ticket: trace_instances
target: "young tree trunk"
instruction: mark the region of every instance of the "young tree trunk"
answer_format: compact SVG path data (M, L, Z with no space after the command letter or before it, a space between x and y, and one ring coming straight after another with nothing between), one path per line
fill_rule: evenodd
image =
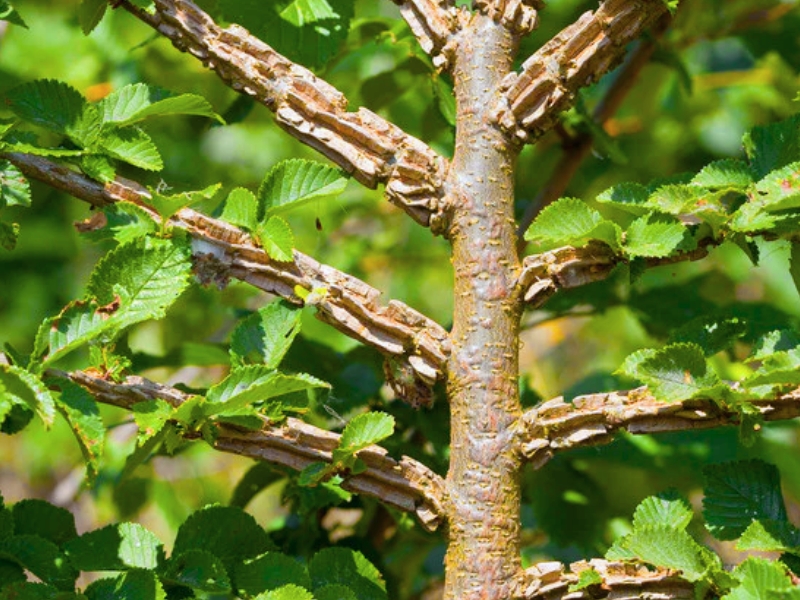
M510 428L521 412L518 385L518 343L520 304L512 295L520 268L515 248L513 205L515 146L491 121L488 115L501 81L510 70L516 43L509 31L481 13L474 13L461 36L453 72L458 110L456 148L448 179L448 191L453 203L454 216L450 236L453 248L455 306L452 339L453 349L449 362L448 395L451 407L451 462L448 477L449 504L448 509L450 543L446 558L445 599L510 599L521 571L519 539L520 461L512 449Z

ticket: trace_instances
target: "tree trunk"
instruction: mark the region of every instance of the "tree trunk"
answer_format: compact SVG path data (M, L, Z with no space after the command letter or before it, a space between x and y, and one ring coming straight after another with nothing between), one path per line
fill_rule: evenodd
M514 163L517 151L509 140L488 118L502 78L510 71L516 43L509 31L481 13L475 13L461 37L453 72L458 110L455 154L448 179L448 189L454 208L451 236L455 279L455 309L452 336L453 349L449 363L448 395L451 406L451 463L448 475L450 543L446 558L446 599L505 599L511 597L521 571L519 546L520 462L512 448L510 428L521 412L518 385L518 340L520 304L512 295L520 268L515 248L515 226L513 215Z

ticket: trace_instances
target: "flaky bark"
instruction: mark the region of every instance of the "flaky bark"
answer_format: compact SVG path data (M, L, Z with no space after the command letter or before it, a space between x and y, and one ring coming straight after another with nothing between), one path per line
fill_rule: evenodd
M186 208L177 212L169 221L170 225L182 228L192 236L195 273L201 281L222 286L231 278L237 278L298 305L305 303L294 291L297 286L309 291L324 290L314 302L318 317L354 339L377 349L388 358L405 377L389 380L401 398L416 406L430 404L432 397L431 387L442 376L449 351L448 334L440 325L399 301L392 300L385 306L378 302L381 292L352 276L320 263L295 249L293 263L284 263L273 260L255 244L249 234L234 226ZM19 153L0 154L0 158L5 158L17 166L24 174L70 194L95 206L100 206L119 201L133 202L151 210L154 219L160 219L147 203L151 196L149 191L138 183L120 178L113 182L103 185L48 159Z
M442 511L444 483L440 477L420 463L406 456L398 460L391 458L385 449L374 445L359 451L358 456L366 465L366 470L358 475L345 475L342 487L350 491L376 498L393 508L414 514L426 530L435 530L444 516ZM339 444L339 435L313 426L295 418L287 418L285 422L274 424L265 419L262 429L254 431L223 424L217 426L218 434L213 444L216 449L268 462L300 471L314 462L332 462L332 452ZM67 378L87 389L97 401L128 409L138 402L160 399L177 408L191 396L185 392L135 376L128 377L124 382L117 383L83 371L67 373L53 371L51 375Z
M450 61L454 50L455 35L461 28L461 19L466 15L456 10L454 0L392 0L400 9L402 15L415 35L422 49L431 56L434 64L438 67L447 67Z
M404 210L418 222L440 234L446 226L447 212L442 193L442 185L448 163L425 144L369 110L360 107L356 112L348 112L348 103L343 94L305 68L292 62L237 24L222 29L204 12L189 0L156 0L156 14L150 15L125 0L122 5L173 42L176 47L193 55L214 71L235 90L252 97L275 113L277 123L291 135L319 151L367 187L374 188L383 182L387 198Z
M578 447L610 443L621 430L634 434L645 434L706 429L740 424L741 412L734 407L705 399L693 399L666 403L655 399L645 387L631 390L591 394L577 397L568 403L561 398L555 398L525 412L519 422L519 452L536 468L540 468L558 452ZM753 399L749 402L757 410L764 421L786 420L800 416L800 389L765 399Z
M597 80L620 61L627 45L667 12L666 3L662 0L605 0L597 11L584 13L577 21L560 32L523 63L521 73L511 73L503 80L502 93L493 110L493 117L502 128L522 141L533 142L554 125L560 113L571 106L579 90Z

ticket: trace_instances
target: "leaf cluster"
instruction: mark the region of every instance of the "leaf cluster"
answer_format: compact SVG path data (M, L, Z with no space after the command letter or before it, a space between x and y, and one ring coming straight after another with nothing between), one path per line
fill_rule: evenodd
M777 468L758 460L750 460L709 465L704 470L706 481L703 513L708 531L719 540L736 540L736 548L745 551L767 550L782 553L780 561L771 561L757 557L750 557L730 571L724 568L719 556L696 541L687 530L694 515L688 501L674 492L668 492L645 499L637 508L633 516L632 531L616 541L605 556L613 560L640 560L653 565L679 571L682 577L695 584L698 598L709 592L726 599L795 597L798 590L794 585L791 574L800 564L798 543L800 532L787 518Z
M122 522L78 535L73 516L66 510L41 500L23 500L11 506L5 505L0 496L0 599L25 598L47 598L97 600L112 598L137 598L159 600L205 597L222 594L257 600L386 600L386 586L379 572L360 552L342 547L330 547L317 552L306 562L283 553L254 518L238 507L213 505L194 511L178 529L171 555L167 556L162 542L151 532L139 524ZM82 572L95 573L101 576L80 591L76 587L76 580ZM37 583L29 580L29 574L37 578Z

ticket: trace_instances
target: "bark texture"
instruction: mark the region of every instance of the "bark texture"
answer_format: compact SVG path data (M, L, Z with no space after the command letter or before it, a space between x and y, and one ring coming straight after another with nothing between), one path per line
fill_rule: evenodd
M450 543L446 558L446 599L509 598L520 576L519 529L519 459L511 445L512 425L521 413L518 391L518 340L520 309L512 290L520 269L515 248L515 226L513 216L513 177L516 149L501 130L491 123L488 111L500 83L510 69L515 50L515 38L508 30L483 13L475 13L459 44L454 69L457 116L456 148L447 185L454 214L450 237L453 248L455 308L451 337L452 351L448 365L448 395L451 406L451 463L448 475Z

